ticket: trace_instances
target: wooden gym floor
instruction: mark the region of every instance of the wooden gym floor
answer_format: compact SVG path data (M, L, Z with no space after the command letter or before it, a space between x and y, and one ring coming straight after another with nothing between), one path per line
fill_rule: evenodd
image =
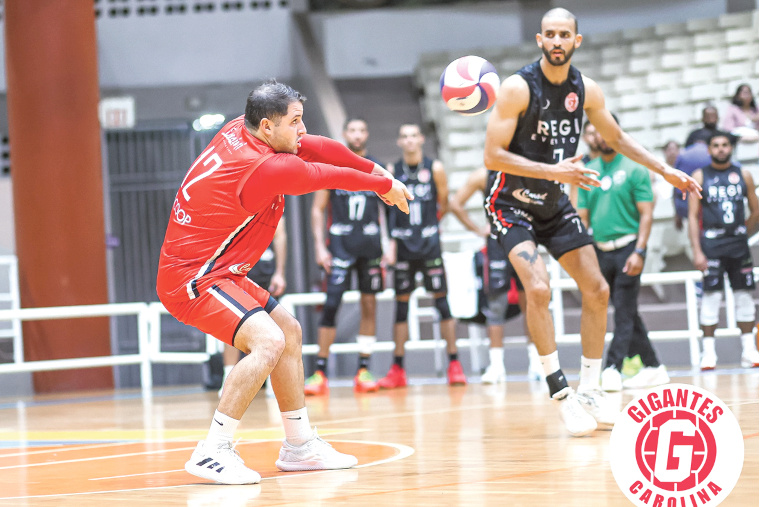
M329 398L307 398L311 421L336 449L357 455L360 465L352 470L302 473L281 473L273 466L283 436L277 403L260 392L241 423L239 450L248 465L264 477L260 485L240 486L213 485L186 473L183 467L197 441L204 437L217 402L216 393L193 388L157 389L149 399L134 391L105 392L0 400L0 506L87 506L148 505L200 507L205 506L313 505L516 506L630 506L614 480L608 464L609 432L598 431L586 438L573 438L567 435L542 383L512 378L506 385L490 386L473 383L465 387L449 387L438 381L416 384L404 389L355 396L350 387L334 387ZM672 371L674 382L698 385L716 394L735 412L745 438L745 464L738 484L722 506L755 506L759 505L758 430L758 370L728 369L706 374ZM633 398L627 391L618 397L622 406Z

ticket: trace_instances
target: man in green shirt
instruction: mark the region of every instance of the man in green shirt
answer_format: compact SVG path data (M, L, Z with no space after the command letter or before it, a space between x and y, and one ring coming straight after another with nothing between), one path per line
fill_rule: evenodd
M638 310L638 297L647 244L651 229L654 203L648 170L610 148L600 135L596 134L600 156L588 163L587 167L598 171L601 185L590 190L579 189L577 209L582 221L592 231L601 270L610 287L610 295L615 311L615 327L613 339L607 352L606 367L602 374L602 389L609 391L618 391L622 388L641 388L659 385L669 382L669 377L664 366L660 364ZM623 382L620 374L624 358L640 354L644 367L635 376Z

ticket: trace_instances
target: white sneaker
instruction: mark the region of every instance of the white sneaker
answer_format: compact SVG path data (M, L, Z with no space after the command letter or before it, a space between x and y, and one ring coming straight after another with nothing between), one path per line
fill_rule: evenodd
M593 417L600 429L610 429L614 426L620 411L614 407L612 403L603 391L599 389L590 389L582 390L579 386L579 390L576 395L581 405L587 413Z
M278 469L286 471L327 470L351 468L359 463L355 456L340 453L329 444L320 438L314 427L312 438L300 446L293 446L285 440L279 454L279 458L275 463Z
M618 392L622 390L622 380L621 373L613 365L603 370L601 376L601 387L604 392Z
M481 378L481 382L484 384L497 384L501 383L506 382L506 372L504 366L498 367L500 366L492 364L487 367Z
M741 366L744 368L752 368L757 367L760 363L760 354L757 349L754 340L754 334L750 336L751 340L742 340L743 348L741 358Z
M717 360L717 354L713 351L704 351L702 354L700 365L701 370L705 371L706 370L714 370L716 366Z
M189 460L185 465L185 470L192 475L224 484L256 484L262 479L258 473L246 467L234 445L230 442L222 443L216 448L209 448L205 441L200 441Z
M593 432L597 427L597 422L582 406L577 394L569 386L551 396L559 408L560 416L571 435L577 437L584 436Z
M644 367L634 376L623 381L623 387L627 389L639 389L658 386L669 383L671 381L664 364L657 367Z

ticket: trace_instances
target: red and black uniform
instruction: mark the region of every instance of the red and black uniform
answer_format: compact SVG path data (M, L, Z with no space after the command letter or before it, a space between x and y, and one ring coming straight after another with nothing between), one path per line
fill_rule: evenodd
M196 327L228 343L232 343L236 331L246 318L266 306L270 299L268 292L245 277L271 242L284 209L284 194L299 195L322 189L370 190L383 194L390 190L392 182L387 178L370 174L374 166L372 162L355 155L340 143L318 136L303 136L298 154L279 153L249 133L241 116L227 123L193 164L184 179L176 196L160 255L157 285L158 296L169 312L182 322ZM270 304L270 312L276 302Z

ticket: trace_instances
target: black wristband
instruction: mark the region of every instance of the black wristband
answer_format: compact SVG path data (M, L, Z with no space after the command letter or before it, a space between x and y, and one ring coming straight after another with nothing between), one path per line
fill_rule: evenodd
M636 247L638 248L635 248L633 253L637 254L643 259L645 259L647 250L646 248L642 248Z

